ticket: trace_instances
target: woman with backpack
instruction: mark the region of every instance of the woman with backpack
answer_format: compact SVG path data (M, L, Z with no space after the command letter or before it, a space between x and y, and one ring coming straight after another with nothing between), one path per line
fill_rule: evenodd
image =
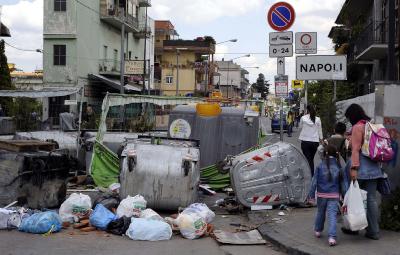
M360 188L368 192L367 197L367 212L368 228L367 226L365 237L375 240L379 240L379 225L378 220L379 210L376 195L378 180L383 177L383 173L377 161L374 161L361 153L361 148L364 142L365 128L366 124L371 120L365 113L365 112L361 106L357 104L351 104L345 112L345 117L348 119L352 126L350 141L351 151L351 160L349 160L346 166L347 173L349 173L352 181L358 180ZM349 230L342 228L343 232L349 234L357 234L357 232L353 232Z
M316 116L316 112L314 107L311 105L307 105L307 112L309 113L301 117L300 121L300 125L301 131L299 137L300 142L301 140L301 147L302 151L308 162L311 170L311 175L314 176L314 158L320 143L322 144L323 135L322 132L322 126L320 118Z

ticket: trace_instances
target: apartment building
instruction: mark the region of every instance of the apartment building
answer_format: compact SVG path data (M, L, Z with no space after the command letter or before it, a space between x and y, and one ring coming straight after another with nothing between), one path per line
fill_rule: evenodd
M222 93L223 96L227 98L240 98L242 94L242 83L245 73L242 74L242 70L241 66L235 63L231 60L226 62L224 59L221 61L216 61L215 63L217 67L217 74L214 78L214 86L218 87Z
M76 0L72 1L62 0L44 0L44 26L43 37L44 41L43 58L43 87L48 88L82 88L84 92L84 102L99 107L105 94L109 92L119 93L122 85L126 93L141 93L145 81L147 88L152 86L152 67L154 63L154 21L147 16L147 8L151 6L151 0ZM123 57L127 65L136 61L142 66L141 72L130 74L124 76L124 84L120 85L120 75L121 51L123 51ZM65 111L67 107L63 105L63 101L68 98L51 98L44 109L50 109L44 113L44 118L57 116L46 116L46 112L56 115L60 112ZM126 36L122 48L122 35ZM143 67L146 66L146 75L144 75ZM72 107L70 111L75 111L77 107ZM146 39L146 54L144 47Z
M399 6L399 0L394 0L394 12L395 16L394 21L395 50L393 54L395 59L393 64L389 64L389 35L391 35L389 21L389 4L390 0L346 0L336 20L336 25L331 30L329 36L335 44L337 54L347 54L348 58L348 79L356 88L356 95L362 95L367 94L375 91L375 85L377 81L391 80L391 74L396 82L400 80L399 73L399 58L400 60L399 49L400 36L399 15L400 11Z

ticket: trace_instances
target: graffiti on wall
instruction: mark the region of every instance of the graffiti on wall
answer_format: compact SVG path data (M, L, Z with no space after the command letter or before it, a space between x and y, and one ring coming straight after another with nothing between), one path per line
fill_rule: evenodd
M391 137L392 141L392 147L394 151L395 155L393 159L389 162L389 166L393 167L393 168L397 166L399 155L400 125L400 118L396 117L385 117L384 120L384 124L388 131Z

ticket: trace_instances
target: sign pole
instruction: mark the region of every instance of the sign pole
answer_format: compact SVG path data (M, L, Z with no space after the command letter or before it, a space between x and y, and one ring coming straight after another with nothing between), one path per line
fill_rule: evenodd
M281 96L281 100L280 115L280 141L283 142L283 99Z
M307 109L308 101L308 80L305 80L304 85L305 83L305 105L304 109ZM306 57L308 54L305 54Z

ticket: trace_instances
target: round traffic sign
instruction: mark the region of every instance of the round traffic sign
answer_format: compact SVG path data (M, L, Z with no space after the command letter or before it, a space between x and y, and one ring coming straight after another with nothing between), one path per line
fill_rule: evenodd
M279 2L275 4L269 9L269 10L267 18L269 24L274 30L279 31L284 31L290 28L293 24L295 20L295 13L294 9L289 3L283 2Z
M312 41L312 36L309 34L303 34L300 39L300 42L304 45L309 45Z

